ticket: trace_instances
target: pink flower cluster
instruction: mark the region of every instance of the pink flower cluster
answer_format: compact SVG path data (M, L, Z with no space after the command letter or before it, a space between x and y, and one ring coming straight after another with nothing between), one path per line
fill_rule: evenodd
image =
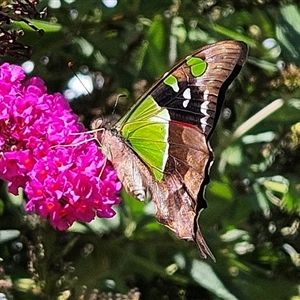
M58 93L51 95L46 93L46 88L43 81L36 77L24 82L25 75L21 67L4 63L0 68L0 178L7 181L10 192L17 194L20 187L24 189L29 200L26 205L26 209L30 212L34 211L50 221L55 228L65 231L74 221L89 222L96 216L106 218L112 217L115 213L111 206L120 203L120 199L116 194L121 190L121 184L118 180L116 173L106 161L96 144L91 139L91 135L85 132L77 117L73 114L67 101Z

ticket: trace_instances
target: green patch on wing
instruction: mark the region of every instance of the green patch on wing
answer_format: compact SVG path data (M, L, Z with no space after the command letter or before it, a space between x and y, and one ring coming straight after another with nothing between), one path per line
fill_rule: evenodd
M168 85L175 91L173 92L177 92L179 91L179 87L177 78L173 75L168 75L164 80L163 82L167 85Z
M118 122L116 126L123 136L130 144L133 149L139 157L151 170L158 181L162 180L164 171L168 156L168 151L169 147L168 143L169 127L170 116L168 110L159 106L151 95L150 95L136 105Z
M194 77L198 77L202 75L205 71L207 66L207 63L201 59L197 57L191 57L186 60L187 65L191 68L191 72Z

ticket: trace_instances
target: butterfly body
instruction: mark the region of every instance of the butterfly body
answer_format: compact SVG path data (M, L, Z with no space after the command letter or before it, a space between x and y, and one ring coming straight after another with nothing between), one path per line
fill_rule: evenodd
M213 155L209 143L209 139L215 126L221 108L225 93L229 85L239 72L247 56L247 47L245 43L234 41L223 41L202 48L180 62L154 84L152 88L111 128L105 124L105 120L99 119L94 122L93 128L100 128L97 134L97 138L102 146L102 150L113 165L126 191L134 197L142 201L150 197L156 206L156 217L158 221L173 231L179 238L196 242L202 257L213 256L202 236L198 222L198 215L207 206L203 194L205 187L209 180L208 172L213 159Z

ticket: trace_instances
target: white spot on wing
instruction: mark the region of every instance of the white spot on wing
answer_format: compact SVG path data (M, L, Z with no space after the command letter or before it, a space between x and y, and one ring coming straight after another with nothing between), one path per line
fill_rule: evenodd
M209 101L205 101L201 104L200 109L201 113L205 116L201 118L201 126L204 133L206 132L206 128L208 124L208 122L207 122L210 116L208 112L209 109L208 104L209 106Z
M190 100L191 98L191 92L190 88L189 88L185 89L185 91L183 93L183 97L186 99Z
M180 91L179 90L179 86L177 81L176 84L172 85L173 90L176 92Z
M201 77L197 77L195 83L196 86L201 87L204 85L203 80L203 78Z
M183 103L183 107L186 108L187 107L190 100L184 100Z
M191 99L191 90L192 89L188 88L183 92L183 96L185 100L183 102L183 107L186 108L188 106L189 102Z
M164 108L155 115L149 118L149 121L155 123L160 123L167 127L168 130L168 128L170 119L170 115L167 109Z
M205 102L206 101L208 100L209 91L207 90L205 90L203 94L203 98Z
M163 170L164 170L167 162L169 150L169 145L168 141L169 135L169 121L171 120L169 112L166 108L163 108L162 110L155 115L149 118L149 121L154 123L158 123L161 124L162 130L163 130L165 134L164 134L162 142L166 143L165 144L166 148L163 154L162 169Z

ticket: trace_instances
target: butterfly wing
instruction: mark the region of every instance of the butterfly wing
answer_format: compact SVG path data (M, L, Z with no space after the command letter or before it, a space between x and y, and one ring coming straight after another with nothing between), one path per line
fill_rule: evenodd
M203 196L203 190L208 181L208 170L212 159L212 155L208 141L216 124L227 88L239 72L247 57L247 45L242 42L232 41L222 41L202 48L180 62L161 78L129 111L116 125L117 129L140 158L152 171L155 178L159 181L158 187L166 193L156 193L152 190L152 197L157 209L156 217L160 222L174 231L179 238L196 241L202 256L212 255L202 236L196 219L200 211L207 206ZM163 194L168 196L162 198L158 196Z
M206 138L197 126L188 126L184 123L170 121L170 136L174 142L170 143L169 154L169 158L167 162L163 179L159 186L167 190L165 199L163 199L155 194L153 196L153 200L157 209L156 214L158 221L175 232L179 238L190 241L194 240L197 244L202 257L210 256L214 258L201 233L197 219L200 210L206 207L206 203L203 197L203 188L208 180L207 171L209 163L212 159L211 153L207 145Z
M128 140L134 150L155 173L156 179L161 180L168 155L168 147L166 140L172 143L172 136L169 140L169 120L178 121L198 127L208 139L213 131L219 115L227 88L239 72L247 57L247 46L245 43L236 41L222 41L214 44L205 46L184 59L176 65L150 88L116 125L117 130L120 131L123 137ZM159 143L159 151L153 156L148 154L150 148L156 148ZM144 139L147 137L148 141Z
M208 45L192 54L182 61L169 72L164 75L164 78L154 85L148 93L154 98L159 106L167 108L170 114L171 120L175 120L194 125L200 128L207 137L209 137L216 124L223 102L226 90L231 83L240 71L247 57L248 48L245 43L236 41L223 41L210 45ZM201 72L195 73L188 62L195 58L205 61L206 66L205 71ZM177 79L176 85L169 86L165 84L171 76Z
M163 171L165 168L168 157L168 153L169 145L168 141L169 133L169 126L170 116L168 110L159 106L153 98L149 94L132 113L126 123L122 123L120 130L122 135L130 144L132 148L151 170L156 179L160 181L163 177Z

